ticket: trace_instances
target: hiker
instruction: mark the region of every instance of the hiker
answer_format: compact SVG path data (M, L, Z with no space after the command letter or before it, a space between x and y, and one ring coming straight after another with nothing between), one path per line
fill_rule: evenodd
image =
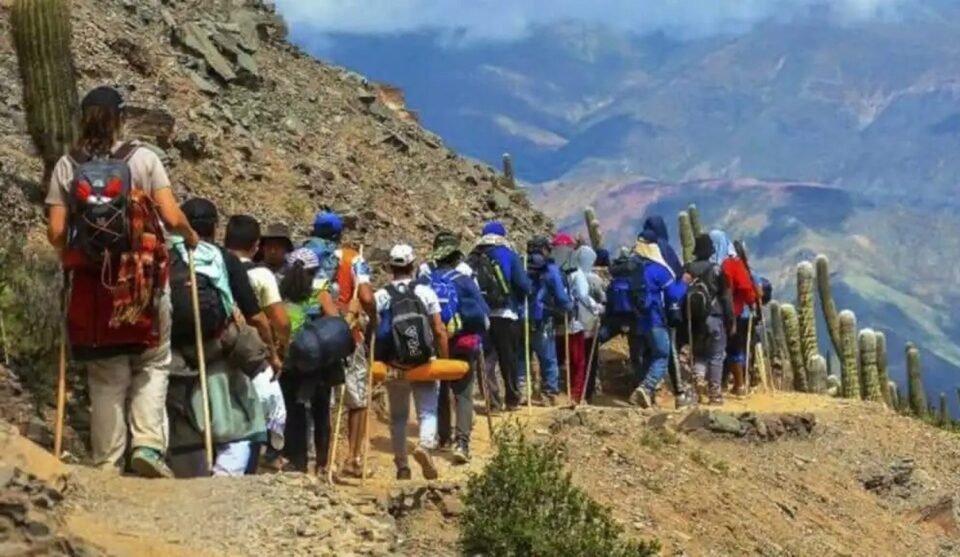
M574 305L573 311L567 313L555 312L554 317L557 326L555 336L559 362L561 366L569 365L569 372L571 404L577 404L583 399L586 377L587 357L585 339L585 320L589 314L592 324L603 311L602 306L591 297L587 276L584 267L591 270L596 257L591 248L588 256L581 257L583 246L578 248L572 237L564 233L558 233L552 241L553 252L560 267L565 287ZM569 353L570 363L566 362L566 343L569 343ZM569 327L565 331L564 324Z
M635 389L630 398L631 403L646 409L653 405L656 389L667 372L672 355L670 327L680 320L680 303L685 293L684 281L676 279L670 267L661 254L655 232L647 230L640 235L633 251L642 261L643 281L643 299L631 338L634 345L631 354L642 351L643 357L641 367L640 385ZM675 379L674 390L679 399L682 395L679 381Z
M523 333L520 321L520 312L526 298L531 294L531 284L520 259L507 239L507 231L503 224L497 221L490 221L483 226L481 239L466 262L476 274L477 282L491 311L489 337L491 343L496 352L505 391L502 402L495 387L496 382L488 382L492 409L499 409L503 402L508 410L515 410L521 403L522 394L518 388L519 371L517 366L519 347L523 340Z
M705 398L711 404L719 405L723 403L722 379L724 362L726 355L727 331L734 329L734 317L732 301L726 279L721 267L712 261L715 248L709 234L701 234L695 238L694 260L685 267L685 278L688 283L684 316L691 340L693 362L692 367L698 397L702 403Z
M93 466L118 472L123 467L129 440L132 450L129 463L132 470L143 477L173 477L163 458L166 448L164 409L170 362L170 303L167 278L169 263L164 230L181 236L189 249L195 249L199 240L178 205L164 166L154 152L135 142L126 143L121 140L125 117L123 97L115 89L99 86L82 99L78 143L58 161L52 173L45 201L48 211L47 236L50 244L59 252L65 278L71 284L66 312L66 329L73 358L86 367L91 408L90 432ZM90 223L122 211L133 226L103 233ZM119 176L120 192L91 191L92 179ZM139 246L137 266L119 266L120 256L131 251L130 245ZM145 279L137 290L129 287L139 272ZM116 201L98 204L102 197L110 197ZM115 310L125 318L112 321ZM117 287L111 292L103 279ZM91 192L101 195L89 203ZM140 235L131 239L127 232Z
M286 224L279 223L269 224L262 236L258 250L254 258L255 261L260 262L268 269L275 274L278 284L283 278L282 273L286 263L286 255L293 251L294 247L289 228Z
M647 218L644 223L643 231L648 233L651 238L654 238L664 261L673 273L674 277L681 277L684 270L681 260L669 242L669 233L664 219L660 215L655 215Z
M368 366L361 313L366 313L371 319L375 316L374 293L371 284L371 272L364 258L356 251L341 244L345 225L340 216L329 210L323 210L315 216L311 234L303 246L316 254L319 264L315 280L323 316L344 316L353 330L357 352L349 359L345 374L344 402L347 408L348 454L346 461L339 469L339 475L361 478L363 470L362 456L365 421L368 417Z
M587 383L585 387L585 400L591 402L595 393L599 367L599 344L606 337L606 333L602 330L602 316L593 314L587 305L582 304L578 310L584 329L584 342L587 353ZM588 299L595 301L602 309L606 303L606 283L594 269L594 265L598 260L599 251L595 251L588 245L584 245L577 249L576 258L580 269L586 277L588 286Z
M253 259L257 254L262 240L259 222L251 215L235 215L230 217L227 224L224 245L229 252L238 257L246 272L259 304L270 323L277 354L284 354L290 339L290 323L286 308L281 297L276 275L266 267L255 263ZM275 375L281 371L269 367L254 379L255 387L263 405L268 422L267 426L270 434L270 446L275 450L282 447L286 416L286 410L279 383L274 381ZM251 465L253 472L259 459L260 447L255 447Z
M196 275L194 286L187 270L187 253L181 238L172 236L171 296L173 309L171 378L167 396L167 412L170 424L170 465L178 477L223 476L241 476L249 471L253 446L266 443L267 435L263 407L251 380L268 368L281 369L282 363L277 355L269 322L262 311L240 258L214 243L219 218L217 207L207 199L193 198L180 207L202 240L193 254ZM215 452L213 470L207 469L204 457L204 402L200 388L199 359L196 343L197 328L192 307L193 287L200 305L200 326L206 370L211 433Z
M431 287L437 295L441 308L441 319L445 324L449 338L449 352L451 358L467 362L470 366L467 375L455 381L441 381L439 391L439 444L441 448L453 445L452 457L454 464L466 464L470 459L470 440L474 415L473 398L473 389L475 378L479 372L479 356L482 335L489 326L489 309L468 265L463 261L464 256L461 250L461 239L450 231L442 231L435 238L433 244L432 262L421 266L421 276ZM456 418L455 435L451 435L451 395L454 400Z
M314 472L321 477L326 475L329 462L329 447L331 439L331 397L334 383L344 383L345 365L335 358L333 365L309 366L298 373L291 369L295 363L290 357L300 337L313 321L320 320L323 316L320 304L320 286L315 279L321 264L315 253L307 248L298 248L287 255L287 263L280 289L290 320L293 341L287 356L287 368L280 380L287 411L287 418L284 436L283 459L275 459L270 466L279 470L289 470L307 473L308 466L308 421L313 420L313 438L316 456Z
M733 396L744 396L746 392L744 369L746 358L747 330L749 326L749 314L743 314L746 308L755 306L758 300L756 287L743 261L738 257L734 246L729 240L725 232L718 230L714 230L709 233L715 252L711 259L712 262L721 266L730 289L734 314L737 318L732 329L728 332L726 366L733 381Z
M415 280L415 251L410 245L398 244L391 249L389 256L391 283L375 293L376 307L379 317L377 332L377 360L386 362L393 367L402 370L426 363L438 356L445 359L450 356L447 331L441 317L442 309L437 295L431 287ZM434 381L409 383L401 377L387 381L386 387L390 406L391 438L398 480L408 480L412 476L407 459L407 444L406 435L412 392L419 424L419 441L412 455L421 468L424 478L430 480L439 476L430 453L437 448L438 383Z
M540 392L544 402L550 406L554 406L560 391L556 335L556 325L554 321L554 311L548 311L547 306L566 313L573 311L573 303L565 285L560 268L551 257L551 238L544 236L537 236L528 242L527 251L527 271L533 288L529 303L530 337L530 347L539 364L541 384ZM521 371L518 387L524 394L525 380L525 368L527 356L522 349L519 354L518 366Z

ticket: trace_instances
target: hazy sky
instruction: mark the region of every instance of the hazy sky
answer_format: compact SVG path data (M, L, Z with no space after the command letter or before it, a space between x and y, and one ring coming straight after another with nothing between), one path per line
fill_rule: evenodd
M837 21L850 22L875 18L896 18L913 0L276 0L279 9L296 28L308 28L321 33L381 34L425 30L456 31L471 39L509 40L522 37L531 25L546 24L572 20L609 25L621 29L642 32L662 30L681 36L698 36L742 30L759 21L773 17L789 18L805 12L812 6L823 6Z

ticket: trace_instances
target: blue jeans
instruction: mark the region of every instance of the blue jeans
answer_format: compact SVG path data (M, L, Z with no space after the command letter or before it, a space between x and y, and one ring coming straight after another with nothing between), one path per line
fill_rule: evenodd
M542 393L547 394L558 394L560 390L559 385L559 369L554 326L552 320L544 320L535 328L531 325L530 338L531 350L536 356L539 363L542 386ZM518 382L520 392L525 396L526 371L526 364L524 350L520 350L518 363L519 377ZM531 354L531 365L533 355Z
M649 392L653 393L667 372L671 355L671 347L670 334L667 328L659 326L655 326L643 333L641 337L644 350L642 386Z

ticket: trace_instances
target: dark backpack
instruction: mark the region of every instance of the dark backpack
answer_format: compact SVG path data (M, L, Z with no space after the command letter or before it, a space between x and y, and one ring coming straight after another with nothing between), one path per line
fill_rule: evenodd
M78 152L71 153L68 158L73 168L74 177L70 185L69 202L71 233L71 245L79 248L93 261L115 258L132 248L130 221L130 194L133 188L132 177L128 162L139 146L128 142L107 158L93 158Z
M480 248L472 253L468 259L468 264L475 272L478 285L489 307L493 310L509 307L510 295L510 288L506 281L500 266L489 252L489 248Z
M623 326L632 325L635 320L644 313L647 308L647 293L644 260L637 256L622 256L611 262L610 269L611 280L606 293L607 299L606 318L616 326Z
M326 373L321 379L327 385L334 386L344 383L344 360L355 352L355 340L347 322L341 317L326 316L309 320L297 331L292 340L284 364L287 371L304 376L314 376L319 373Z
M430 317L424 304L415 293L415 283L412 282L406 285L390 285L385 288L390 298L390 308L385 311L377 332L377 344L383 347L378 351L377 359L390 362L403 367L414 367L428 362L434 356L434 338Z
M563 309L554 295L548 290L544 303L544 307L547 316L552 318L555 324L563 325L565 317L569 317L572 315ZM576 270L570 270L560 269L562 287L568 298L573 303L573 314L575 319L579 306L579 303L573 295L571 284L571 274Z
M171 333L171 343L173 347L193 346L196 342L196 337L190 280L189 265L180 255L178 249L171 250L170 291L172 310ZM229 317L225 309L220 291L210 277L198 272L196 274L201 332L203 340L218 339L228 325Z

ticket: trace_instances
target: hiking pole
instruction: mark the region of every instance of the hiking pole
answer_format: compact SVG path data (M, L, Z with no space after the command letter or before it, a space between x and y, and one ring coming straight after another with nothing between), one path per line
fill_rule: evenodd
M364 486L366 482L368 466L367 465L370 441L370 426L372 405L373 387L373 367L375 350L376 334L376 319L371 319L371 331L369 344L368 365L367 406L367 413L364 420L364 431L362 455L361 470L361 486Z
M214 458L213 451L211 415L203 341L200 317L199 301L193 250L187 248L188 263L195 330L197 356L201 388L201 392L203 407L204 431L204 441L207 470L207 474L212 474Z
M531 369L530 338L530 313L529 294L524 299L524 353L525 367L526 389L526 394L528 411L528 415L532 415L532 390ZM527 264L527 258L524 254L523 259L524 270Z
M70 286L69 278L65 273L62 297L61 341L60 345L58 375L56 417L54 436L54 455L59 461L61 457L66 404L67 346L67 315Z
M593 369L594 356L598 347L599 334L601 326L600 320L598 319L594 332L593 340L591 344L591 349L589 353L589 358L587 362L587 367L584 388L581 395L580 404L583 404L586 399L587 394Z
M566 385L568 397L571 403L575 403L572 396L571 371L570 350L569 314L564 314L564 335L565 367Z
M483 344L481 342L481 348L479 354L479 359L478 363L479 367L479 373L483 381L483 386L481 390L484 400L486 411L486 418L490 440L494 442L494 431L491 413L490 392L489 394L490 385L488 375L486 372L486 363Z
M746 335L745 359L744 368L745 379L747 383L746 388L747 393L749 394L749 384L751 380L750 362L751 358L750 357L752 345L752 331L753 327L755 310L751 309L751 312L748 321Z

